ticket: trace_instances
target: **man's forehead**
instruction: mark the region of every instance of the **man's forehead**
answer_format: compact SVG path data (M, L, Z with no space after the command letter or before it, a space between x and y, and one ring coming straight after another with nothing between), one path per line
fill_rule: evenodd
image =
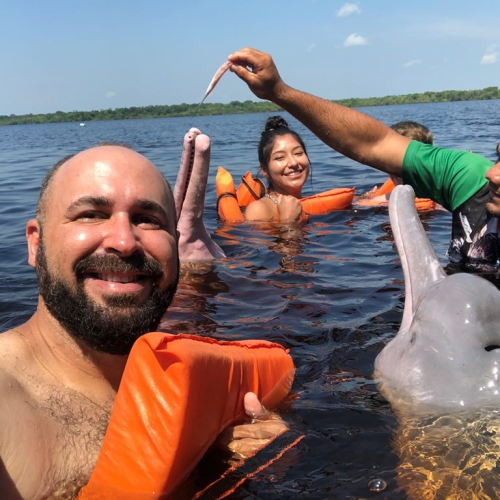
M76 155L62 165L54 178L55 195L67 195L71 197L98 194L86 191L100 188L112 190L122 194L127 190L133 189L141 198L164 202L169 206L172 197L168 184L165 179L155 166L144 156L128 148L120 146L100 146L83 151Z
M63 164L56 174L54 178L59 178L60 183L77 178L79 182L90 182L96 179L117 177L116 178L125 182L128 180L136 182L143 180L146 183L152 183L160 179L164 179L162 175L154 165L144 156L128 148L119 146L99 146L84 151L76 155Z
M133 150L122 146L117 146L107 145L94 147L83 151L75 155L64 164L61 170L84 169L86 166L92 168L97 167L101 168L105 166L118 168L124 166L146 169L158 172L156 168L147 158Z

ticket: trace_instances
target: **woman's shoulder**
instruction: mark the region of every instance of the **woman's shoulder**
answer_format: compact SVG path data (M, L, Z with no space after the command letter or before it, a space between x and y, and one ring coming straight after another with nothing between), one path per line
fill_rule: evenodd
M246 209L245 216L248 221L258 221L269 222L275 220L278 214L277 206L266 194L266 196L249 204Z

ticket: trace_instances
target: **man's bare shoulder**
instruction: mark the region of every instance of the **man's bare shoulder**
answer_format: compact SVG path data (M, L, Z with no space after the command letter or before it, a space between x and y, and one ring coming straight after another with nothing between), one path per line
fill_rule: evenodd
M11 474L12 469L19 469L18 461L15 457L19 457L18 446L25 452L29 453L28 449L22 445L22 436L20 433L22 426L26 432L26 425L30 423L26 419L28 403L30 398L26 398L26 394L22 384L18 378L5 366L1 365L3 358L5 358L5 352L3 352L3 343L0 343L0 348L2 351L0 358L0 398L2 402L0 410L0 491L6 489L10 491L13 481ZM5 498L18 498L12 495Z
M13 499L24 498L35 499L56 497L55 492L64 492L68 498L86 482L95 463L104 432L107 418L96 431L96 418L92 418L88 407L77 406L81 401L70 389L56 385L49 374L45 372L33 352L28 340L19 331L11 331L0 334L0 396L2 403L0 407L0 492L15 488L20 495L13 493L5 498ZM77 421L78 415L86 415L86 420Z
M32 397L26 389L28 385L26 382L29 378L34 379L36 378L35 368L30 358L30 354L25 342L19 334L13 330L11 330L0 334L0 399L2 403L0 410L0 425L2 431L0 435L4 438L9 433L5 432L11 427L18 427L20 417L25 414L28 407L33 406ZM0 437L0 447L2 445Z
M28 367L30 356L30 352L26 343L21 336L16 330L12 329L0 334L0 383L3 389L3 379L10 380L13 378L18 378L15 374L22 376Z
M23 340L15 331L11 330L0 334L0 399L3 403L0 407L0 490L9 492L5 498L20 498L25 492L23 488L24 481L19 481L23 467L27 460L33 453L33 441L28 445L28 441L34 438L39 438L34 431L36 421L33 417L34 400L27 390L26 378L33 376L29 360L29 353Z

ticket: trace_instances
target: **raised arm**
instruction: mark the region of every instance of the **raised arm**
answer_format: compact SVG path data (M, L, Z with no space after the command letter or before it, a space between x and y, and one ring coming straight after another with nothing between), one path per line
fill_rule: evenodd
M360 112L295 89L287 85L281 78L271 56L251 48L246 48L235 52L227 58L233 63L230 69L248 84L249 88L257 97L269 100L282 107L307 127L326 144L341 153L357 161L397 176L402 177L402 164L405 152L410 140L396 133L380 122Z

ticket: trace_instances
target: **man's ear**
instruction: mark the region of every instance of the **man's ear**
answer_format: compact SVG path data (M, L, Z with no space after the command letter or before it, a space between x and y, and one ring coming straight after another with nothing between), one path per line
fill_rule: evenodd
M36 259L36 255L38 250L40 238L40 227L39 223L37 219L32 219L27 222L26 229L26 235L28 250L28 264L35 268Z

